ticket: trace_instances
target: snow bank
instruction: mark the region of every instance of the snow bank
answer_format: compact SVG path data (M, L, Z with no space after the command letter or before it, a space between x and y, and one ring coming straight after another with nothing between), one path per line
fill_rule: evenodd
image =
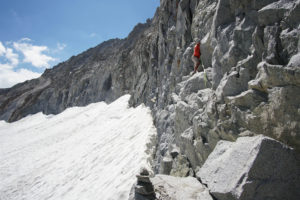
M147 165L146 145L156 132L149 109L143 106L135 108L128 108L129 95L125 95L111 104L99 103L92 104L86 107L79 107L71 108L58 115L45 116L41 113L27 117L14 123L9 124L3 121L0 122L0 200L17 199L33 200L49 199L58 200L90 200L127 199L132 185L136 180L135 176L142 165Z

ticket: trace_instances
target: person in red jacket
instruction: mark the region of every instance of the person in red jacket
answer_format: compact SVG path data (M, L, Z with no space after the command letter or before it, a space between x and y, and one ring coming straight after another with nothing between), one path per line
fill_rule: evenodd
M194 61L194 69L193 74L195 74L197 72L198 68L201 63L201 59L200 58L201 54L200 47L200 40L198 39L194 40L196 41L196 44L194 48L194 52L192 58L193 63Z

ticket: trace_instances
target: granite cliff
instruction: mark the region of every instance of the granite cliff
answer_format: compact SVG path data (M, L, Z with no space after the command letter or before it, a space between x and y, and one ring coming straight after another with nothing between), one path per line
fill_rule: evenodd
M299 163L300 145L300 0L161 0L160 5L154 17L146 23L137 25L127 38L110 40L46 71L40 78L19 84L9 89L0 90L0 118L12 122L30 114L42 111L47 114L56 114L71 106L83 106L93 102L102 101L110 102L124 94L131 93L130 103L133 107L143 103L152 109L153 114L158 133L156 145L157 149L153 164L154 172L181 177L190 176L196 177L206 184L215 198L222 199L299 199L299 192L300 167ZM236 187L223 189L210 180L214 175L210 177L203 176L206 166L224 152L234 156L223 158L235 163L236 153L231 153L233 146L240 151L243 146L238 144L242 139L250 141L241 142L250 152L254 152L252 164L239 163L248 167L240 174L229 174L240 178ZM191 76L193 65L191 58L195 38L201 38L201 48L204 71ZM289 163L291 167L283 166L261 180L255 175L260 171L266 171L261 158L265 159L266 167L273 167L281 163ZM290 195L285 197L281 195L285 192L279 190L274 196L270 194L276 184L283 187ZM285 171L295 174L287 181ZM270 149L274 149L274 153L280 155L280 159L275 159ZM234 143L238 138L237 144L224 144L224 140ZM276 179L276 173L283 177ZM263 195L262 190L271 196ZM254 186L247 183L255 182ZM217 177L227 177L223 174Z

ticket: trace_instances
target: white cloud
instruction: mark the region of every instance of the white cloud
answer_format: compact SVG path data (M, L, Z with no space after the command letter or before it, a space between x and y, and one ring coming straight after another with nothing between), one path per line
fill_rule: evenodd
M0 56L4 56L7 61L11 63L8 64L7 62L7 65L17 66L19 63L19 59L17 58L19 58L18 54L14 53L12 48L7 48L3 45L1 41L0 42ZM0 65L4 65L2 64L0 63Z
M16 42L10 41L2 43L0 40L0 58L1 56L0 65L0 88L7 88L24 81L39 77L42 74L24 68L21 64L26 63L31 63L32 67L39 68L43 68L50 67L50 62L59 60L49 56L49 53L53 53L55 51L59 52L63 50L67 46L62 43L57 43L57 47L53 50L48 48L47 46L43 46L33 45L33 41L29 38L23 38Z
M24 58L23 62L28 63L30 63L35 67L39 68L50 67L50 62L55 60L53 57L46 55L42 52L48 51L48 47L46 46L35 46L29 43L24 42L26 41L22 41L20 42L14 42L13 45L16 50L22 52L24 56Z
M57 50L60 51L64 50L65 49L67 45L63 43L57 43Z
M19 54L15 54L13 51L13 49L9 48L7 48L5 54L6 59L9 61L10 61L11 65L16 66L19 64L18 55Z
M18 42L30 42L33 41L29 38L23 38Z
M53 49L50 50L52 54L57 54L62 52L60 51L62 51L68 46L66 44L58 42L56 45L56 47L57 48ZM61 59L56 59L56 61L59 61Z
M3 45L1 41L0 42L0 56L2 56L6 51L6 49Z
M28 80L35 78L38 78L41 74L34 72L31 71L23 68L16 71L13 71L13 69L8 67L10 66L5 64L4 65L0 64L0 88L7 88L11 87L16 84Z

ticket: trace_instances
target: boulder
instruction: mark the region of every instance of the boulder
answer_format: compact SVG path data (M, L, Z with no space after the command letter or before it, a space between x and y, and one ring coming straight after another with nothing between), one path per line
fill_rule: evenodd
M156 175L155 177L151 178L151 180L154 186L156 193L156 197L157 199L168 200L213 200L213 199L210 195L208 189L199 182L196 178L190 177L181 178L163 175Z
M288 64L288 67L292 67L296 68L294 67L300 68L300 53L299 53L295 55L290 59L290 60Z
M255 90L250 89L236 96L228 97L225 100L225 102L229 102L238 107L242 110L250 109L252 110L258 106L261 102L265 102L267 101L267 97L266 93L265 93Z
M203 72L197 73L192 76L186 81L185 82L182 87L179 94L182 99L192 93L196 93L200 90L211 87L210 72L209 70L205 70L205 72ZM201 66L198 67L201 69Z
M202 183L207 184L211 194L219 200L227 200L231 199L246 200L284 199L293 200L299 199L300 193L300 172L299 157L296 156L294 150L275 140L265 136L260 135L253 137L244 137L238 138L236 142L219 141L213 152L210 155L201 169L197 172L196 176L200 179Z
M160 170L160 174L162 174L169 175L171 171L173 162L173 159L168 155L164 157L161 162Z
M185 177L189 175L190 175L190 164L186 156L180 155L178 155L174 160L172 167L172 169L170 173L171 176L181 177Z
M292 85L288 85L283 87L275 87L268 90L268 102L262 103L257 107L253 110L254 118L248 118L247 122L252 122L248 126L250 130L256 133L264 132L264 135L267 135L275 139L283 142L295 148L299 151L300 145L300 107L299 103L300 99L300 87Z
M300 85L300 68L284 67L280 65L271 65L265 62L261 62L258 66L259 71L255 80L253 80L248 83L248 87L254 89L266 92L268 88L279 86L294 85L299 87ZM295 65L299 62L298 60L298 56L295 56L290 63L290 67Z
M285 15L285 19L284 21L288 23L288 26L292 26L292 27L296 28L298 27L300 22L299 23L300 15L300 2L299 0L295 0L294 3L293 8L288 11Z
M258 11L258 21L260 25L270 25L280 21L284 16L285 12L289 11L292 7L293 6L293 2L288 2L288 4L286 0L281 0L277 2L275 2L266 6Z
M229 74L230 75L225 75L222 79L217 89L216 88L216 93L218 100L223 100L224 97L229 96L233 96L237 95L246 90L247 90L248 86L249 77L249 73L247 69L243 69L239 71L234 71Z

